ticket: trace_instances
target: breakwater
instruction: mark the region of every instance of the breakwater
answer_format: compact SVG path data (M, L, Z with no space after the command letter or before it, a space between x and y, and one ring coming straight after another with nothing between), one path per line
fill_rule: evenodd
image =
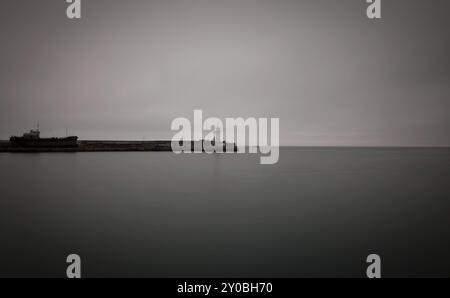
M0 152L52 152L117 152L136 151L149 152L153 151L160 152L172 152L171 141L166 140L150 141L117 141L95 140L84 141L79 141L77 147L69 148L54 148L50 147L46 148L20 147L11 143L8 141L0 141ZM194 143L192 140L192 148L194 148ZM236 146L234 146L234 151L236 151ZM226 147L224 143L224 152Z

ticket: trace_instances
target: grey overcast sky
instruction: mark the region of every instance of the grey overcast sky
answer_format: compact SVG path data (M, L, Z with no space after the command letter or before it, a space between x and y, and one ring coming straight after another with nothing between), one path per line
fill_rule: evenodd
M44 136L65 135L65 128L84 139L156 139L171 138L170 123L176 117L193 117L193 109L203 109L205 116L226 117L279 117L281 141L283 145L397 145L450 146L450 0L382 0L382 20L368 20L365 14L366 0L127 0L82 0L82 20L70 21L65 16L66 0L0 0L0 138L4 139L33 127L39 121Z

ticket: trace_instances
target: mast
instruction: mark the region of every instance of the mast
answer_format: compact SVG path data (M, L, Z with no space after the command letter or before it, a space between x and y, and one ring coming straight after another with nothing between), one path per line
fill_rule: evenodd
M221 129L217 127L215 127L215 130L214 141L221 142Z

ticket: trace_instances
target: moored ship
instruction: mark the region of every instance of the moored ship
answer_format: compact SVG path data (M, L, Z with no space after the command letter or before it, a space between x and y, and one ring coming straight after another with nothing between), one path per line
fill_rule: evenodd
M21 137L15 136L10 137L10 144L16 147L33 148L74 148L78 147L78 136L71 136L59 138L51 137L53 138L41 138L39 128L35 130L31 130L27 133L24 133Z

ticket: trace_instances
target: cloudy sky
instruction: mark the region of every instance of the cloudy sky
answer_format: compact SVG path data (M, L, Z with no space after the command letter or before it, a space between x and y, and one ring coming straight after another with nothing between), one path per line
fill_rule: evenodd
M281 143L285 145L404 145L449 146L450 141L450 5L448 0L396 0L382 1L383 20L368 20L365 14L366 0L128 0L82 0L82 19L78 21L67 20L65 0L1 0L0 8L0 140L34 127L38 120L44 136L65 135L66 128L83 139L154 139L171 138L170 123L176 117L193 117L193 109L203 109L205 116L226 117L280 117Z

